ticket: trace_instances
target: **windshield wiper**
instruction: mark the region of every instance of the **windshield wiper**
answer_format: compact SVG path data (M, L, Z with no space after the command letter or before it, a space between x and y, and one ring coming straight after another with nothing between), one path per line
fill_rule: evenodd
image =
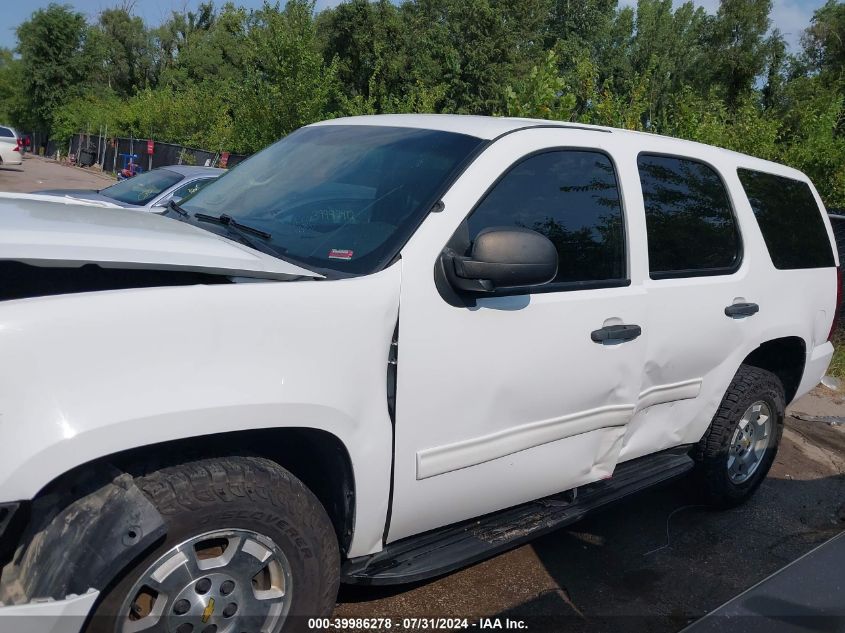
M241 223L225 213L219 216L215 216L202 213L196 213L192 216L197 220L217 223L228 227L237 229L240 231L250 233L267 240L272 239L272 234L257 228Z
M177 203L171 200L168 207L180 216L179 220L192 224L194 220L216 223L225 227L234 235L254 249L271 255L296 266L302 266L298 262L292 261L282 255L286 250L267 244L261 244L255 242L247 236L253 234L266 240L270 240L272 235L268 232L243 224L226 214L215 216L198 212L192 215Z
M171 199L169 202L168 207L182 216L187 217L189 216L188 212L184 209L175 201Z
M229 233L235 236L252 248L269 254L282 259L280 250L268 244L259 244L249 237L250 233L268 241L273 237L270 233L241 223L225 213L219 216L215 216L197 212L192 215L188 214L186 220L202 221L215 223L223 226L227 229Z

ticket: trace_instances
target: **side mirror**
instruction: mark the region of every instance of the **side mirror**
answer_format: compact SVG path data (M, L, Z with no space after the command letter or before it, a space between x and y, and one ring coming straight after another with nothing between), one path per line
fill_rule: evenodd
M473 244L469 256L461 256L449 250L443 251L444 267L449 283L458 291L477 293L489 293L501 288L523 287L541 285L553 280L557 274L558 258L556 248L548 238L533 230L517 228L489 228L480 232Z

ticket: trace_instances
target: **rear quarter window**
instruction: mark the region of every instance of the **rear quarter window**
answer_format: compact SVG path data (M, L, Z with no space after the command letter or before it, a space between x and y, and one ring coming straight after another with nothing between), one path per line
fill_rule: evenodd
M831 267L835 265L831 244L821 216L821 211L807 183L776 175L747 169L738 169L738 174L762 233L774 266L778 269L798 269Z
M9 138L15 138L15 136L11 129L4 127L0 126L0 137Z

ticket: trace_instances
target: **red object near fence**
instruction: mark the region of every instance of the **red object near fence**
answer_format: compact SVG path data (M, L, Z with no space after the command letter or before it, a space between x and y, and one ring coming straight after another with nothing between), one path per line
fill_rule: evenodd
M154 141L152 140L148 140L147 143L147 153L151 155L154 153Z
M230 154L229 152L222 152L220 157L219 166L219 167L224 168L226 168Z

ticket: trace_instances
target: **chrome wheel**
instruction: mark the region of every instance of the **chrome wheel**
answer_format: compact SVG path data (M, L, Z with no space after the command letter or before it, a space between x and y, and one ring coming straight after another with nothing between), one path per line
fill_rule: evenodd
M727 468L730 480L735 484L741 484L745 482L752 476L759 466L771 441L773 433L773 421L770 407L763 401L756 401L744 413L733 435L729 450Z
M249 530L229 529L206 533L182 542L169 550L147 569L129 592L122 605L116 633L241 633L245 632L278 633L290 608L292 593L292 579L290 565L283 552L270 538Z

